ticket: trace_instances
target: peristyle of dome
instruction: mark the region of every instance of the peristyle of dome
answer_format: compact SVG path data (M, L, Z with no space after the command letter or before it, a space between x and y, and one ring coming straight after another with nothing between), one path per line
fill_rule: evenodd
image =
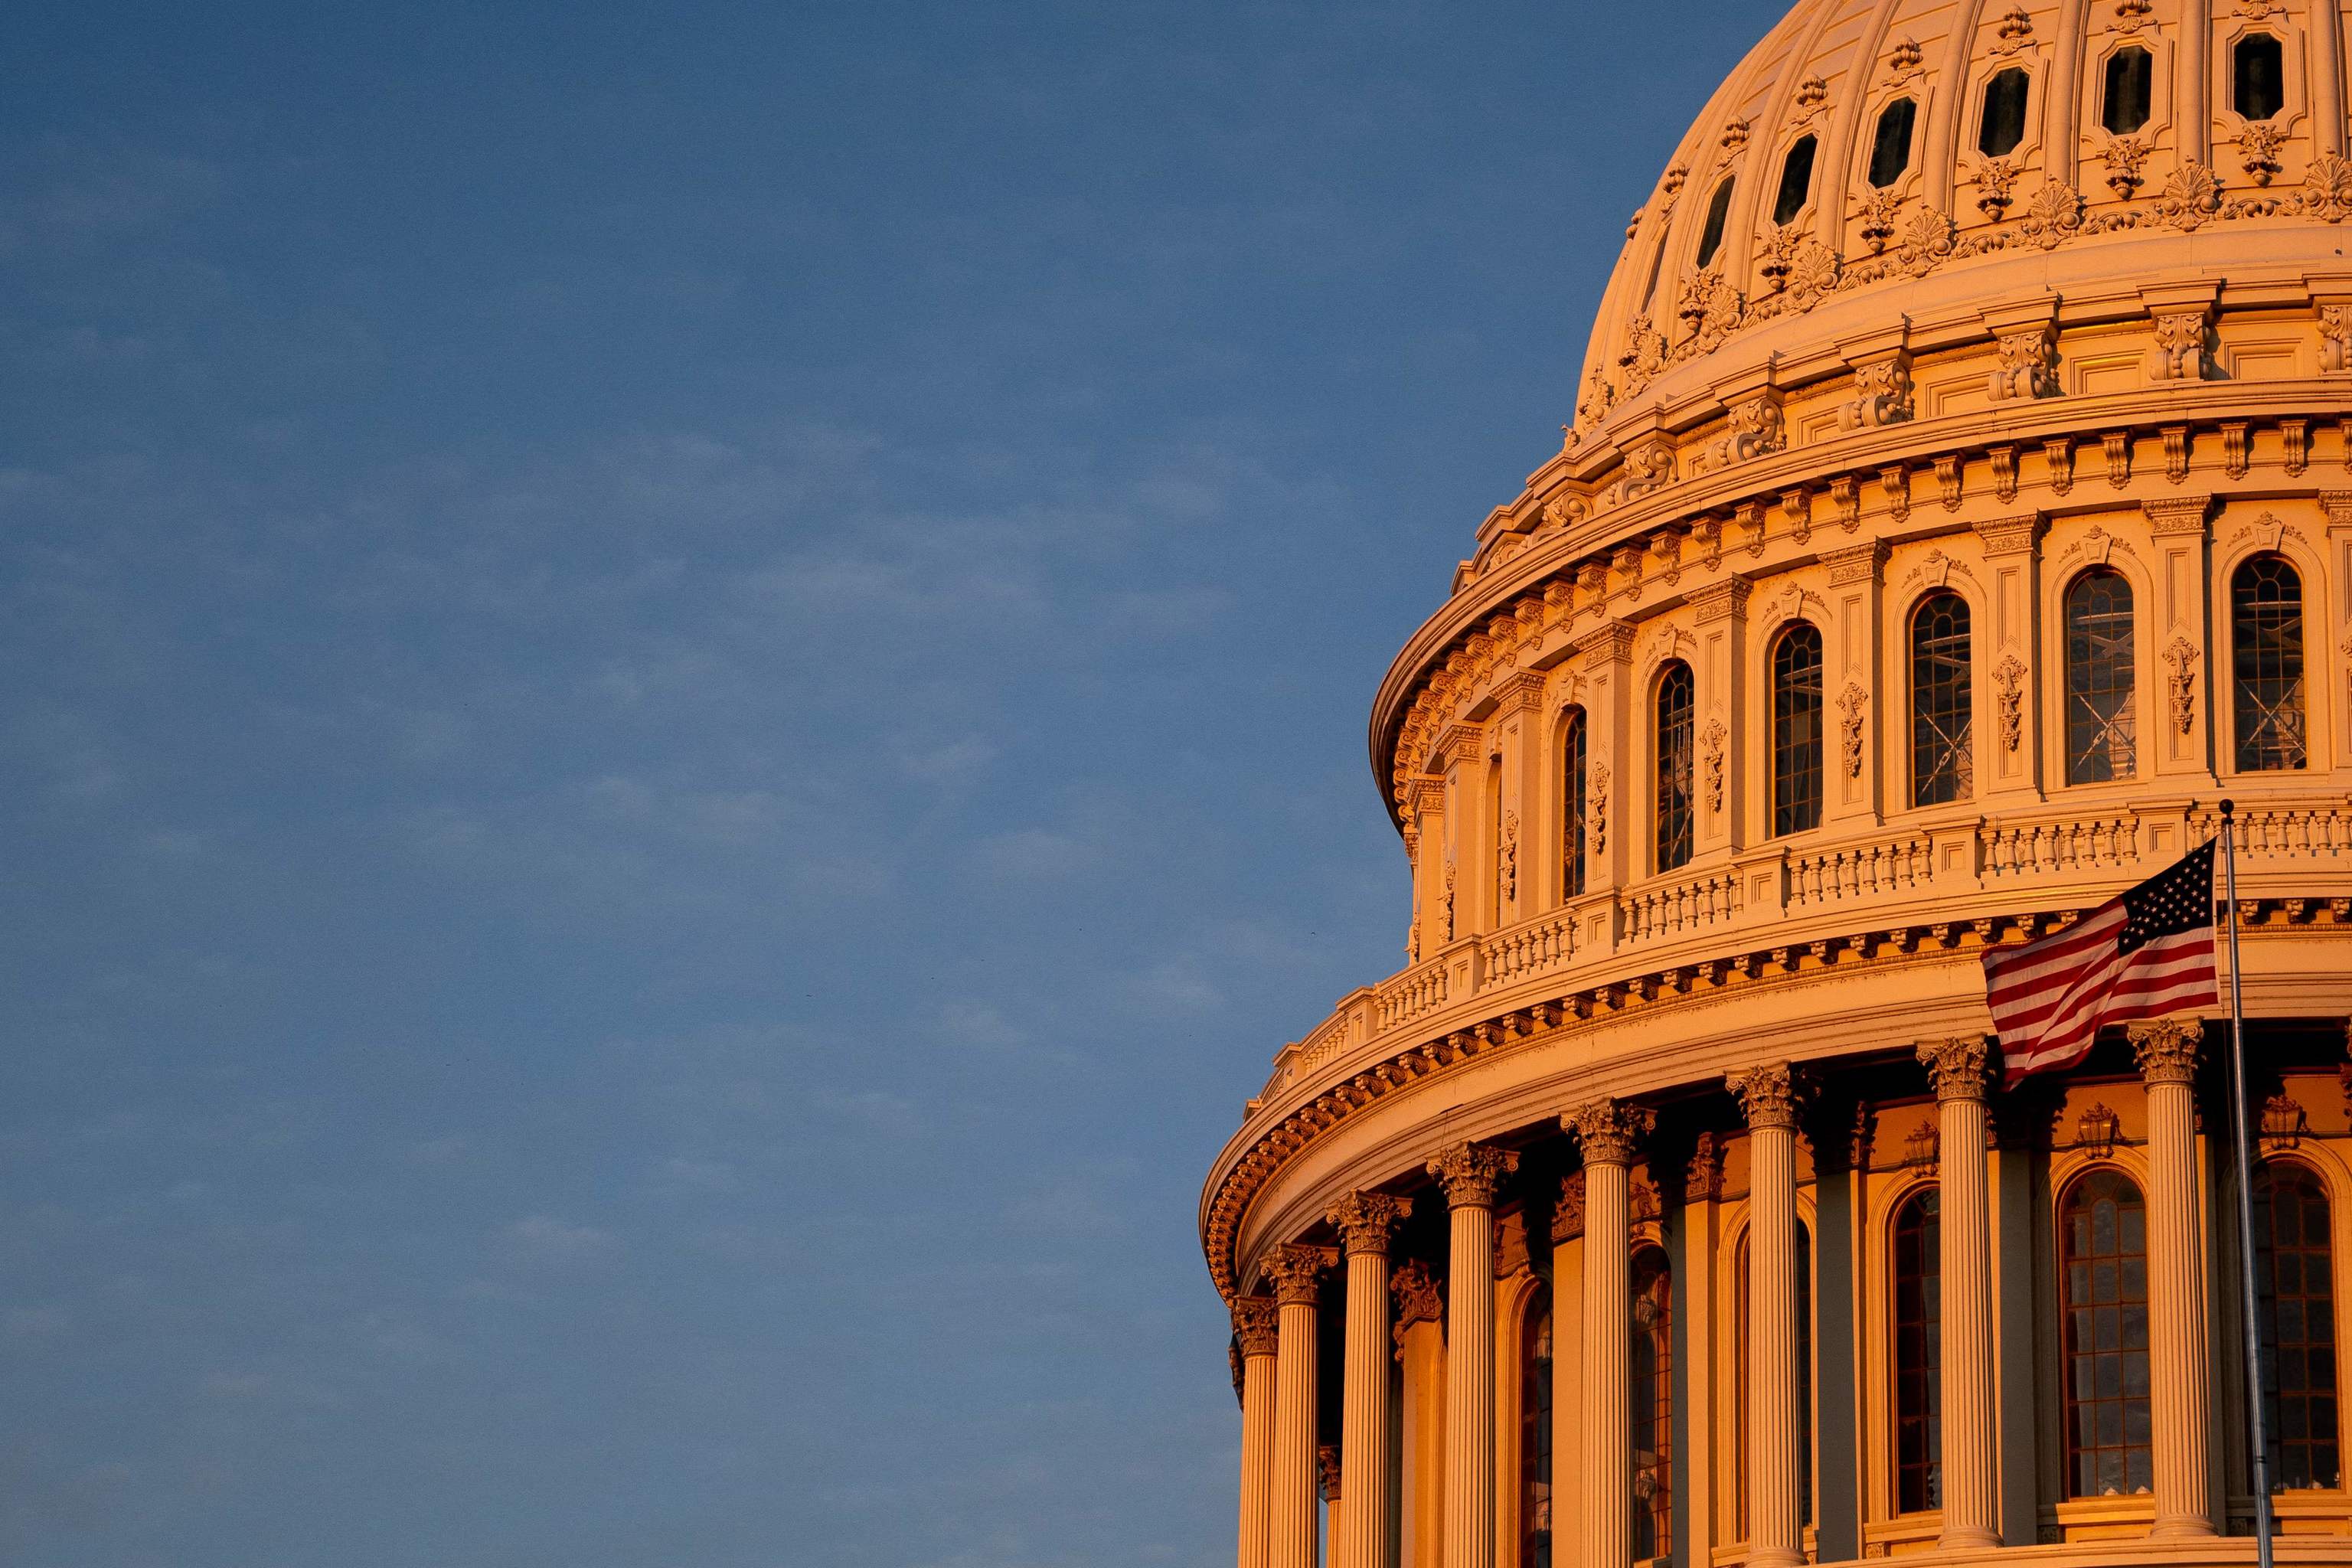
M1562 447L1483 521L1444 603L1399 653L1373 700L1371 762L1413 869L1404 968L1351 994L1276 1058L1210 1173L1199 1215L1209 1272L1232 1310L1243 1412L1240 1568L1633 1568L2036 1552L2052 1563L2252 1562L2245 1342L2261 1340L2284 1554L2352 1563L2338 1371L2338 1259L2352 1238L2352 311L2344 14L2304 0L2074 0L2042 5L1807 0L1785 16L1704 108L1633 222L1595 323ZM2217 835L2232 797L2248 1038L2260 1123L2253 1317L2236 1305L2229 1104L2209 1007L2111 1031L2077 1064L2005 1085L1986 1002L1983 955L2063 930Z

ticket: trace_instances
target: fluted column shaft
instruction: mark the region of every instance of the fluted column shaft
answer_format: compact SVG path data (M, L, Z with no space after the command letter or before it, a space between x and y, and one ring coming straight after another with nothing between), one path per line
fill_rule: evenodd
M1581 1568L1631 1568L1633 1542L1633 1490L1631 1402L1630 1167L1637 1138L1650 1131L1654 1113L1605 1100L1581 1106L1563 1116L1563 1125L1577 1137L1584 1163L1584 1224L1581 1355L1582 1468L1578 1532Z
M1319 1273L1330 1263L1330 1253L1320 1247L1288 1246L1278 1248L1267 1269L1275 1280L1277 1307L1276 1400L1267 1529L1266 1568L1317 1568L1318 1525L1317 1415L1317 1297Z
M1795 1187L1796 1098L1790 1068L1776 1063L1732 1078L1729 1085L1743 1101L1750 1131L1750 1214L1748 1239L1748 1427L1747 1447L1750 1563L1757 1568L1780 1568L1802 1563L1800 1444L1807 1439L1800 1423L1800 1381L1810 1371L1799 1364L1797 1226Z
M1986 1086L1988 1052L1982 1037L1961 1037L1919 1045L1916 1055L1929 1069L1938 1100L1938 1185L1942 1526L1940 1544L1948 1550L1999 1545L1990 1234L1988 1191Z
M1234 1305L1234 1321L1243 1367L1243 1424L1236 1568L1268 1568L1267 1543L1276 1399L1277 1333L1275 1303L1264 1298L1244 1298Z
M2161 1538L2213 1535L2207 1436L2210 1395L2200 1216L2197 1189L2193 1081L2202 1027L2196 1019L2168 1019L2130 1026L2128 1033L2147 1087L2149 1184L2147 1214L2151 1434L2156 1516L2151 1533Z
M1519 1162L1516 1152L1465 1142L1448 1150L1427 1165L1444 1187L1450 1210L1449 1286L1447 1300L1446 1457L1443 1568L1494 1568L1496 1534L1493 1241L1493 1204L1496 1186Z
M1373 1193L1353 1193L1329 1212L1328 1220L1342 1237L1346 1281L1339 1502L1329 1555L1329 1568L1387 1568L1395 1561L1390 1540L1394 1479L1391 1459L1391 1300L1388 1249L1396 1224L1410 1212L1410 1201Z

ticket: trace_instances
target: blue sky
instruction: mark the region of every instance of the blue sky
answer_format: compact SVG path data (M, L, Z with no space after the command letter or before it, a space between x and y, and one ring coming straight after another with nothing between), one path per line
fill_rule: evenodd
M1199 1179L1277 1047L1401 960L1405 868L1362 757L1370 693L1486 514L1557 446L1598 287L1674 139L1771 6L1064 5L44 6L12 14L0 132L1 975L12 1002L0 1072L0 1558L32 1568L1024 1567L1229 1562L1236 1426L1217 1303L1191 1231Z

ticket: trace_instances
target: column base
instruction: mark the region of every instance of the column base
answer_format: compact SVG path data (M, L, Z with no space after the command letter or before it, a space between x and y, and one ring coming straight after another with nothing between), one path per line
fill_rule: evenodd
M1807 1561L1801 1549L1751 1546L1746 1560L1749 1568L1802 1568Z
M2150 1531L2148 1540L2166 1540L2211 1538L2219 1533L2210 1519L2202 1515L2158 1516Z
M1939 1535L1937 1548L1941 1551L1969 1551L2000 1547L2001 1541L1997 1530L1976 1527L1948 1530Z

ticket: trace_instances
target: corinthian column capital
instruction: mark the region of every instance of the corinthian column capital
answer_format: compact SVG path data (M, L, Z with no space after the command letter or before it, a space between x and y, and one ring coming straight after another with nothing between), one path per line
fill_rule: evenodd
M1277 1309L1274 1300L1264 1296L1244 1296L1236 1299L1232 1307L1233 1329L1244 1358L1276 1355L1277 1345Z
M2202 1023L2197 1017L2172 1017L2128 1024L2126 1030L2145 1083L2151 1084L2192 1084L2202 1039Z
M1504 1176L1517 1168L1519 1153L1489 1145L1465 1142L1445 1149L1427 1163L1426 1170L1444 1187L1450 1208L1491 1206L1496 1187Z
M1276 1302L1282 1305L1300 1304L1312 1305L1317 1301L1320 1277L1337 1260L1332 1249L1292 1243L1276 1247L1264 1267L1274 1283Z
M1740 1100L1750 1131L1770 1128L1796 1129L1798 1115L1804 1088L1801 1079L1788 1062L1768 1063L1726 1078L1727 1088Z
M1655 1128L1655 1113L1650 1108L1625 1104L1611 1098L1602 1098L1574 1108L1561 1117L1562 1127L1575 1137L1586 1165L1627 1165L1632 1162L1637 1143Z
M1375 1192L1358 1191L1347 1194L1328 1211L1327 1219L1342 1237L1344 1252L1350 1255L1366 1253L1385 1255L1397 1225L1411 1213L1411 1200Z
M1990 1055L1986 1039L1979 1035L1918 1043L1916 1058L1927 1068L1939 1103L1949 1100L1983 1100L1986 1092Z

